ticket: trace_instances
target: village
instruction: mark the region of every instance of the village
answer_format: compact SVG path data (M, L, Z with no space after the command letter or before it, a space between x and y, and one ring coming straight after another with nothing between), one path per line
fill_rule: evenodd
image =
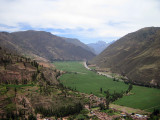
M117 118L121 119L125 119L126 116L127 118L127 116L132 118L133 119L143 120L147 120L148 116L147 115L143 115L136 113L127 113L126 111L118 110L114 108L111 107L109 108L111 112L112 110L113 115L109 115L105 112L104 112L99 109L92 109L92 107L96 107L97 106L98 108L99 104L103 103L101 104L105 104L105 98L100 98L92 94L87 96L90 100L90 105L91 106L87 105L84 107L90 111L90 115L92 116L96 115L100 120L113 120ZM114 114L115 113L117 114Z
M88 95L90 94L81 93L79 93L83 96L89 99L90 100L89 103L84 106L84 109L88 110L90 112L87 114L90 118L90 120L94 120L91 118L95 116L100 120L125 120L125 118L129 118L135 120L146 120L150 117L147 116L147 114L129 113L125 110L119 110L112 107L112 104L111 107L107 110L100 110L100 109L99 105L102 104L106 105L106 103L104 102L106 102L105 98L101 98L96 96L92 94ZM54 118L44 118L42 119L40 114L37 115L37 120L55 120ZM56 120L68 120L69 118L69 116L68 116L61 118L57 118Z

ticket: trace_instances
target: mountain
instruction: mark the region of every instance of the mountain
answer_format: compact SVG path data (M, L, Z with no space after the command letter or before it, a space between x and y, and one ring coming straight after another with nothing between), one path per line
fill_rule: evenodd
M92 48L91 48L85 44L80 41L80 40L72 38L62 38L65 39L66 42L71 43L77 46L79 46L85 49L86 50L91 52L94 53L94 49Z
M25 57L16 53L5 48L0 47L0 120L20 120L24 119L29 120L34 120L47 117L51 117L55 116L60 118L61 117L77 114L79 114L83 107L84 96L83 96L72 91L71 95L71 89L68 89L61 84L59 82L57 79L62 73L49 63L40 64L36 61L30 58ZM48 68L44 65L49 64Z
M100 67L106 68L110 68L111 72L115 72L128 77L128 81L135 84L148 85L160 86L160 35L160 27L146 27L148 28L144 28L132 33L130 33L121 38L114 43L108 47L99 55L94 58L90 63L95 64Z
M54 60L79 60L90 59L94 57L95 56L92 52L88 51L81 47L67 42L62 38L54 35L48 32L40 31L36 31L30 30L28 31L23 31L10 33L4 32L0 32L0 38L1 46L4 46L5 48L9 48L18 52L19 53L23 53L30 56L39 56L47 59L51 61Z
M94 50L95 54L99 55L97 54L99 54L106 48L111 44L114 42L108 43L107 43L103 41L98 41L97 43L93 43L87 44L88 46Z

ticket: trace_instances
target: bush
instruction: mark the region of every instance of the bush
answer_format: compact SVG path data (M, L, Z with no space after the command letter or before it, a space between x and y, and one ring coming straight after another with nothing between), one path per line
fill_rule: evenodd
M29 114L28 120L37 120L37 119L32 113L30 116Z

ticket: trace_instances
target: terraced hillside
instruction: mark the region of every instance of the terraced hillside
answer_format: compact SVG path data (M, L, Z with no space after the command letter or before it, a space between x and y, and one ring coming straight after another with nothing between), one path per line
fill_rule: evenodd
M47 66L45 62L41 61L41 63L37 63L36 61L14 53L14 51L10 52L9 50L0 47L0 119L5 120L10 120L27 119L25 120L41 119L47 117L52 117L52 119L57 119L55 118L71 115L78 113L82 110L83 96L79 95L72 91L63 87L63 85L59 84L56 79L61 73L57 70L51 65L47 65L50 67L45 67Z

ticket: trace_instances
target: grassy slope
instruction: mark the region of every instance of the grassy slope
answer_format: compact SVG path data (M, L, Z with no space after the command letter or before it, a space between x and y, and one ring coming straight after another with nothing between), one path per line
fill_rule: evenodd
M121 90L125 91L128 87L128 85L127 85L122 82L114 82L112 79L101 76L93 72L89 71L83 67L82 63L78 62L54 62L54 63L58 70L59 69L65 71L75 72L79 72L77 74L73 73L69 73L65 74L60 77L61 82L66 86L73 87L71 88L76 88L78 91L87 93L91 93L91 92L97 95L101 96L103 94L100 94L100 89L102 86L103 90L105 90L109 89L113 92L114 90L118 92L123 91ZM160 89L142 87L138 86L133 86L133 90L130 92L135 94L129 96L125 96L121 99L118 100L114 103L117 104L122 105L134 108L145 109L147 109L147 111L151 111L155 108L151 108L157 106L156 108L160 109L160 102L159 104L160 98Z

